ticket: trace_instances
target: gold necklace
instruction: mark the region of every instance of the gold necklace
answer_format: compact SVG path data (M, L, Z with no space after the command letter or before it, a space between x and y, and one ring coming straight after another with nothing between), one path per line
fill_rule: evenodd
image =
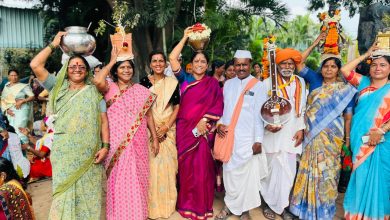
M69 89L72 90L78 90L84 87L86 85L84 84L80 85L73 83L75 82L69 81Z
M133 87L133 82L131 81L128 83L121 84L126 86L124 87L126 88L121 88L121 86L118 80L117 85L120 91L124 91L131 87L132 85Z

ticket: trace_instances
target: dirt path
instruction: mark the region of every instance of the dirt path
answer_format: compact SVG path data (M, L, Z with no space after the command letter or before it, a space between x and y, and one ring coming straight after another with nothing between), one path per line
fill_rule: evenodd
M37 220L46 220L48 216L51 203L51 180L44 180L30 184L27 191L31 194L33 202L33 206L36 217ZM344 196L344 194L340 194L337 200L337 211L336 215L335 220L339 220L343 218L343 214L342 203ZM216 216L223 205L223 194L217 194L214 201L214 213ZM266 219L262 214L261 209L257 208L250 211L250 214L253 220L261 220ZM168 220L178 220L183 219L178 213L174 213ZM239 217L231 217L227 220L239 220Z

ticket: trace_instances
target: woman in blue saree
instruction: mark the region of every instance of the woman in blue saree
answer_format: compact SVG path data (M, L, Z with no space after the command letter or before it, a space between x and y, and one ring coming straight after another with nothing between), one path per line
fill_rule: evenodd
M389 81L390 69L390 54L378 51L378 47L374 44L366 53L345 65L341 70L345 78L354 86L359 90L359 97L352 121L351 134L351 144L353 163L353 170L344 200L345 216L347 220L357 220L361 219L368 220L390 219L390 132L389 134L390 127L390 85ZM369 76L364 76L357 73L354 70L358 64L368 58L372 60L370 65Z
M345 139L349 143L349 127L352 115L353 98L356 92L355 88L343 81L339 74L341 66L341 62L339 58L333 56L323 59L320 69L320 74L303 65L297 65L300 71L299 75L305 79L306 83L310 83L308 101L305 116L305 121L306 127L302 153L294 187L292 193L289 210L300 219L317 219L322 220L333 219L336 209L337 188L341 164L340 162L341 148ZM322 36L320 35L317 39L302 55L304 59L308 56L310 52L320 41Z

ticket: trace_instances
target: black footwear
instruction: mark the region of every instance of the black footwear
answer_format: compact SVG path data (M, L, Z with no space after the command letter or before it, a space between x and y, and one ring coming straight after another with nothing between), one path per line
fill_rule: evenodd
M216 216L215 217L216 220L226 220L231 214L232 216L232 214L226 205L225 205L218 215Z
M289 211L285 209L283 213L282 214L282 219L285 220L298 220L298 218L290 212Z
M276 214L267 204L263 209L263 213L264 217L270 220L274 220L276 218Z

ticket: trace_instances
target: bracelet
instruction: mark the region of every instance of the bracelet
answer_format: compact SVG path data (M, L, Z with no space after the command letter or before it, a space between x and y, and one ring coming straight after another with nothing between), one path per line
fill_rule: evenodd
M384 135L386 132L381 128L377 128L378 132L379 131Z
M109 151L110 147L110 143L104 143L103 141L102 146L102 148L107 148Z
M347 139L350 139L350 137L348 136L344 137Z
M384 132L387 132L389 130L389 126L387 125L383 125L385 126L381 127Z
M52 43L49 43L48 46L53 52L56 48Z

